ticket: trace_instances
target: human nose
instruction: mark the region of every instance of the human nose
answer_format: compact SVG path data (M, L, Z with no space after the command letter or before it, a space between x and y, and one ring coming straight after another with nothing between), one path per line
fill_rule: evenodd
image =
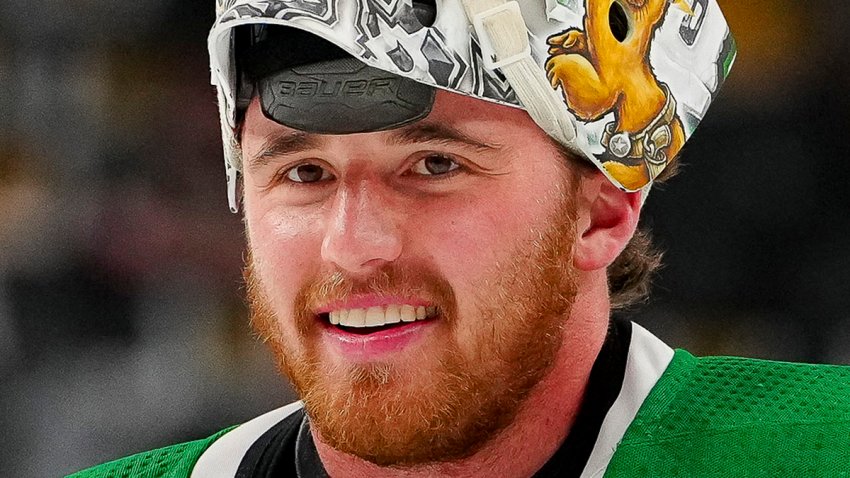
M333 202L322 245L322 258L349 272L356 273L365 272L397 259L401 253L402 241L388 204L381 197L379 191L371 190L365 182L353 187L341 186Z

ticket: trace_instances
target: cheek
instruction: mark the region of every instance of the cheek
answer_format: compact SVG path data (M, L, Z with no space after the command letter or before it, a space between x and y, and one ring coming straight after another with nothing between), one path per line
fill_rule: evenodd
M420 207L412 222L422 233L415 235L416 254L426 257L436 265L455 290L461 311L479 306L471 300L477 297L487 298L487 292L498 278L493 276L503 267L514 259L518 250L526 248L543 231L550 225L554 200L543 198L556 197L557 191L536 190L532 195L520 183L514 188L506 190L502 188L480 189L476 193L443 199L432 205Z
M466 276L475 275L476 270L495 261L499 256L499 247L498 240L500 232L511 229L510 220L498 214L489 203L470 198L461 198L442 201L435 205L420 209L413 221L422 230L416 237L423 254L435 261L450 279L462 279Z
M291 316L293 300L306 278L312 276L319 269L321 238L316 229L316 224L321 223L317 214L303 211L296 208L254 208L246 201L246 213L245 218L255 269L274 311L280 316Z
M491 316L490 311L508 306L500 288L511 281L501 275L521 273L526 266L521 257L532 252L532 244L553 228L553 220L567 220L559 215L568 186L556 158L549 151L529 152L525 162L510 174L489 179L462 194L445 197L431 205L421 204L414 221L423 233L416 237L418 253L432 261L446 278L456 294L459 318L454 337L464 350L473 350L481 346L483 337L491 337L512 326L507 323L482 324L480 319ZM528 264L527 274L534 274L534 264Z

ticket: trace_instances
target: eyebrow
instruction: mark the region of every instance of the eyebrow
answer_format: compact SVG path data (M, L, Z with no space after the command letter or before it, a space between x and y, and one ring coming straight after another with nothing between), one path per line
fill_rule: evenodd
M389 131L390 136L386 142L390 145L407 145L423 143L436 143L444 145L454 145L473 149L479 152L491 152L501 148L501 144L485 143L477 140L452 127L438 123L418 122L418 123ZM269 135L260 149L260 153L249 159L249 169L257 169L266 165L274 158L290 155L312 149L317 149L326 144L325 135L300 131L291 131L286 133Z
M488 152L500 149L502 145L482 142L467 135L456 129L446 125L438 123L424 122L420 122L412 125L401 128L391 131L391 137L388 144L395 145L401 145L421 143L438 143L446 145L458 145L472 148L480 152Z
M287 133L269 135L260 149L260 153L254 156L249 159L249 167L253 170L264 166L268 164L272 158L289 155L304 151L321 147L326 142L321 135L298 131L285 132Z

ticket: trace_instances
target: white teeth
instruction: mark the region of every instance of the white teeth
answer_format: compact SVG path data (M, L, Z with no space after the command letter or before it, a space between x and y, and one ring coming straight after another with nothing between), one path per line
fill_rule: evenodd
M413 306L406 304L391 304L383 307L378 306L358 309L342 309L329 312L329 320L331 324L352 327L374 327L403 322L412 322L437 316L437 306Z
M400 306L395 304L386 306L385 314L385 318L384 320L386 324L390 324L397 323L401 321L400 312Z
M352 327L365 327L366 313L366 309L350 309L346 322L340 322L340 325L344 325Z
M414 322L416 319L416 315L415 308L410 305L403 305L400 310L400 314L402 322Z
M379 326L384 325L384 317L385 319L384 309L381 307L370 307L366 312L365 326Z

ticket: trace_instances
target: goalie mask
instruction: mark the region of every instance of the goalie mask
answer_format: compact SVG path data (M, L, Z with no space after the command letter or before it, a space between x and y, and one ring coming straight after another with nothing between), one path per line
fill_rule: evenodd
M235 133L239 119L253 96L258 96L264 114L276 122L302 131L337 134L386 130L416 121L428 115L437 88L523 109L554 140L594 164L618 187L629 192L648 188L656 176L672 162L703 117L733 64L737 48L715 0L343 0L217 0L217 18L209 37L212 83L218 91L230 207L237 211L236 186L241 165Z

